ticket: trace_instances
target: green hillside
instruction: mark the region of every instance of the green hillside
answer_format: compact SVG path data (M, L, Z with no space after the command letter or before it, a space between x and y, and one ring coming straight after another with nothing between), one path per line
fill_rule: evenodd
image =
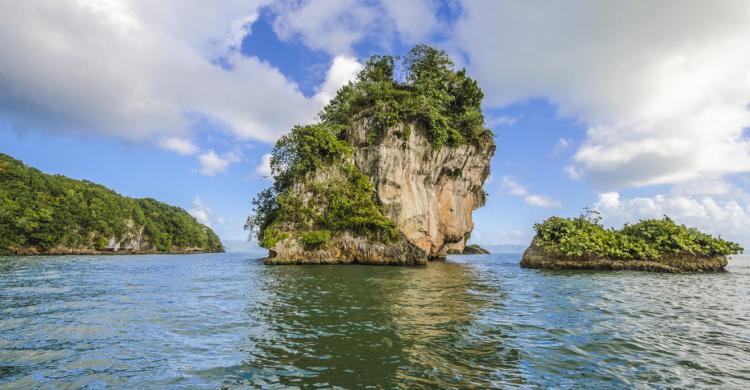
M123 196L105 187L88 181L71 179L61 175L48 175L0 152L0 253L10 254L61 253L95 253L107 251L128 252L223 252L223 247L217 235L209 228L199 223L184 210L152 199L135 199Z

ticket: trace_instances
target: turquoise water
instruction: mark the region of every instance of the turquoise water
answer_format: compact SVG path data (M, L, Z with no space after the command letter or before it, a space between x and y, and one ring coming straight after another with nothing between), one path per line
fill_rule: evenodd
M553 387L566 388L750 388L750 257L735 257L725 273L676 275L629 272L579 272L525 270L518 267L519 255L484 255L457 257L421 268L358 266L263 266L255 260L259 252L196 255L20 257L0 258L0 388L162 388L331 387L354 388L369 385L381 388Z

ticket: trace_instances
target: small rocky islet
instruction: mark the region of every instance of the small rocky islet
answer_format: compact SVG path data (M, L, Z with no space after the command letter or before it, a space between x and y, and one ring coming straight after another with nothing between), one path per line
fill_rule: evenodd
M634 224L626 224L622 229L606 229L601 223L601 219L596 211L587 210L584 214L575 218L552 217L535 225L536 234L531 243L522 256L520 267L557 270L566 269L629 270L664 272L706 272L723 270L727 264L729 255L742 253L743 248L736 243L712 236L681 224L676 223L666 216L661 219L646 219Z
M296 127L278 141L272 153L271 164L275 184L253 200L254 210L246 225L269 252L266 264L347 264L418 265L454 253L462 253L473 228L472 211L484 205L486 198L483 185L490 173L490 161L495 151L494 135L485 126L481 109L482 91L464 70L455 71L452 61L443 51L419 44L403 60L405 82L398 81L393 77L398 58L390 56L372 56L354 81L343 87L319 115L320 120L313 124Z

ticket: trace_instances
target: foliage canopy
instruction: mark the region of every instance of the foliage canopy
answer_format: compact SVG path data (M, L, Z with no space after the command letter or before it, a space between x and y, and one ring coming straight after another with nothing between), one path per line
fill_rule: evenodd
M274 185L258 194L252 202L254 212L247 220L245 228L255 234L260 245L267 248L273 247L277 242L289 236L289 232L306 232L301 237L306 246L318 246L329 240L333 234L346 231L376 239L386 241L396 238L397 232L394 223L385 216L382 207L378 205L374 197L374 189L368 177L348 160L354 151L346 141L338 139L327 124L316 124L305 126L297 126L279 140L272 152L271 167L274 177Z
M674 222L666 216L662 219L645 219L631 225L627 224L620 230L604 228L596 211L588 210L585 214L575 218L552 217L533 226L536 231L536 243L549 252L567 257L583 259L640 260L657 260L667 257L706 257L721 256L741 253L744 249L736 243L724 240Z
M152 199L134 199L120 195L103 186L83 180L75 180L59 175L48 175L0 152L0 252L12 252L16 249L35 248L42 253L57 247L104 250L112 236L119 239L128 232L143 227L143 233L157 251L167 251L182 248L202 248L207 251L224 251L221 242L212 230L199 223L184 210Z
M340 131L351 127L354 121L365 119L369 121L369 141L374 142L385 129L400 122L413 122L425 128L434 147L455 146L490 136L492 132L484 127L484 119L481 109L481 102L484 96L476 81L467 76L465 69L455 71L453 62L444 51L425 45L416 45L403 59L403 81L398 81L394 78L398 57L388 55L371 57L360 72L356 80L344 86L319 115L321 121Z

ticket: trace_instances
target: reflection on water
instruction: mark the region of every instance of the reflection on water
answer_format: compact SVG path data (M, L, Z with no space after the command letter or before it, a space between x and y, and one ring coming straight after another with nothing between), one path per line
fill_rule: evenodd
M491 385L506 377L518 377L517 370L511 369L517 364L517 353L504 347L502 331L482 325L478 320L491 301L487 297L497 300L501 295L497 287L478 285L470 268L464 265L451 263L434 263L427 267L416 268L319 266L271 267L262 270L266 300L253 300L246 312L255 330L247 343L248 359L239 367L237 373L227 384L264 384L338 386L350 387L365 383L375 383L388 387L400 386L411 388L418 384L448 386L464 384ZM498 366L508 369L498 375Z
M231 254L97 257L89 256L0 258L0 388L67 387L163 388L334 387L350 388L371 385L384 388L560 387L565 388L682 387L750 388L750 299L750 257L738 257L725 273L669 275L632 272L544 271L519 269L517 255L464 256L418 268L358 266L262 266L250 254Z

